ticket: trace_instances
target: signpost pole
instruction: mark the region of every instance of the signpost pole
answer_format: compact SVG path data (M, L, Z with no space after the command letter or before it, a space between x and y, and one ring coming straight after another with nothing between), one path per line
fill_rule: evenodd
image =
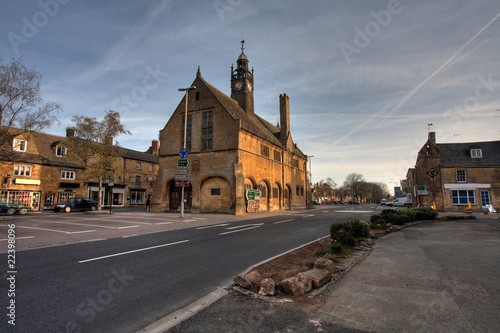
M185 91L185 105L184 126L183 147L183 149L186 149L187 133L187 121L188 101L188 91L191 90L196 89L195 85L190 87L186 88L181 88L177 89L180 91ZM181 189L181 197L180 218L184 218L184 186L182 186Z

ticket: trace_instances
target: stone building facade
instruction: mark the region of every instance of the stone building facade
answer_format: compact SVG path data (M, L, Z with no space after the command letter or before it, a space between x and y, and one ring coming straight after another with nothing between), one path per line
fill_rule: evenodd
M75 197L86 197L97 199L98 195L99 184L91 179L87 179L84 164L69 157L64 137L38 132L23 132L1 148L0 161L0 201L19 204L34 211L52 209L55 204L63 202ZM143 206L146 198L152 195L152 184L158 172L158 141L153 141L153 145L149 152L140 152L120 147L120 158L124 166L123 171L114 175L113 198L113 205L119 207L132 207L136 205ZM107 181L103 183L102 206L109 206L110 200L110 189ZM9 131L13 129L3 127L1 130ZM73 131L68 130L67 134L72 135Z
M435 133L431 132L426 143L419 151L415 167L408 170L406 181L406 191L412 195L413 205L433 206L435 204L437 210L446 211L464 211L471 204L472 211L485 211L488 204L497 209L500 205L500 141L469 143L450 143L442 144L436 143Z
M181 186L185 186L185 209L192 212L208 213L212 212L229 213L238 215L254 212L306 208L310 199L307 194L310 193L307 176L307 156L294 144L290 131L290 118L289 97L285 94L279 96L280 114L280 123L279 127L272 124L257 115L254 111L254 71L248 69L248 58L243 52L238 56L236 69L231 65L231 96L228 96L203 79L199 67L192 86L197 88L188 91L159 135L161 144L159 156L159 166L158 180L155 184L152 211L178 211L181 203ZM186 147L188 151L189 166L184 167L179 164L179 153L183 145L187 98Z

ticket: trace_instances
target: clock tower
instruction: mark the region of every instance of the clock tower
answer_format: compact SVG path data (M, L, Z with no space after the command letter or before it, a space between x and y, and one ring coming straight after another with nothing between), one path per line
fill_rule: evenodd
M240 106L248 113L254 113L253 82L254 72L253 67L251 71L248 68L248 59L244 52L244 45L245 41L243 39L241 42L242 45L241 48L242 51L237 60L237 67L235 68L231 65L231 98L237 101Z

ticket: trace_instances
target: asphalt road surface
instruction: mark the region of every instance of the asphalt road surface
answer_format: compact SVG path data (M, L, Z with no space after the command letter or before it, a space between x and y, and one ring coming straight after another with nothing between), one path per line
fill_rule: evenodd
M2 290L15 289L15 297L1 297L0 307L7 313L10 300L15 300L15 327L8 324L9 317L3 315L0 332L135 332L157 320L189 304L217 288L227 285L235 275L263 260L327 235L332 221L355 217L367 219L372 213L368 210L336 212L332 209L316 209L303 213L271 216L247 221L223 222L191 228L152 233L136 236L107 239L16 252L14 273L7 267L8 254L3 252L0 256L3 277L1 282ZM6 278L15 276L14 283Z

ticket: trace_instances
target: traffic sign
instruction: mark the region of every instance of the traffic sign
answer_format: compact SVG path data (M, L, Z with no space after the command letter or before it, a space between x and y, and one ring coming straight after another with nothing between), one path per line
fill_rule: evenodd
M175 180L175 186L178 187L189 187L190 185L190 184L189 180Z
M179 153L180 158L182 159L186 159L188 155L188 153L187 149L183 148L182 148Z
M176 169L175 172L176 175L187 175L188 173L188 169Z
M178 164L177 162L178 167L188 167L190 164L190 160L188 159L178 159Z
M175 176L175 180L188 180L188 175L186 174L176 174Z

